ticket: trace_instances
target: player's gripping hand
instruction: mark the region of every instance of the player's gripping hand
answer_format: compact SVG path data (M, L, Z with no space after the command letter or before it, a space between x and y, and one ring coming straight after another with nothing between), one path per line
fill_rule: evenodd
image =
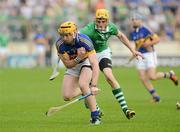
M150 43L145 43L141 46L145 48L146 48L152 45L148 44Z
M143 54L138 51L134 50L133 49L132 53L134 57L138 60L140 59L144 59L143 55L141 55Z
M96 87L95 86L91 86L90 89L91 89L91 93L94 95L97 95L100 90Z
M82 61L86 56L86 51L84 47L80 47L82 48L78 48L77 51L78 56Z

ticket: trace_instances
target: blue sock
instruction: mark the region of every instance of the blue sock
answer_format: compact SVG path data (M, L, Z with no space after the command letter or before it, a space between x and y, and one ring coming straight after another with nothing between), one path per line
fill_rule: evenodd
M160 96L153 96L153 99L157 101L155 102L159 102L160 100ZM155 89L153 89L149 91L151 95L155 93L156 92Z
M91 111L91 116L92 118L95 117L99 116L99 112L97 110L92 112Z
M150 94L154 94L156 92L155 89L153 89L149 91Z

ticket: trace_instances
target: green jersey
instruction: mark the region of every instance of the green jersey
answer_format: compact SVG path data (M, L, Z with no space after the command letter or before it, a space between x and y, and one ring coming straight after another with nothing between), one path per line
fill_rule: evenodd
M92 23L87 24L85 27L80 30L80 31L82 34L86 34L93 42L94 47L97 53L102 51L108 48L108 41L109 37L113 35L117 35L118 33L118 29L113 23L109 23L107 27L107 30L103 32L101 32L96 29L95 22L90 22Z

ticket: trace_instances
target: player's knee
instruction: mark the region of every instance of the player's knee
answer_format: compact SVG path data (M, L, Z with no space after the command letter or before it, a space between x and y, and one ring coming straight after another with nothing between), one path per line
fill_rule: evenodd
M65 101L70 101L72 98L70 94L67 94L63 95L64 102Z
M81 80L83 81L79 81L79 86L81 89L84 88L88 88L89 87L89 83L85 81Z
M156 76L151 76L153 75L149 76L149 79L152 80L156 80Z

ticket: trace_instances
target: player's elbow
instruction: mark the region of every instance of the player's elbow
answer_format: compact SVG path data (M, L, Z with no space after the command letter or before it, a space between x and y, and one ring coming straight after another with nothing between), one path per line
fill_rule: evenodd
M66 68L70 69L74 67L76 65L73 65L70 63L64 61L64 64Z
M156 41L156 43L159 43L160 42L160 38L157 38Z
M65 64L66 68L70 69L74 67L70 65L66 65Z
M94 70L99 71L99 65L97 61L93 61L95 62L91 63L92 69L96 69Z
M153 37L154 43L156 44L160 42L160 39L158 35L157 37L156 33Z

